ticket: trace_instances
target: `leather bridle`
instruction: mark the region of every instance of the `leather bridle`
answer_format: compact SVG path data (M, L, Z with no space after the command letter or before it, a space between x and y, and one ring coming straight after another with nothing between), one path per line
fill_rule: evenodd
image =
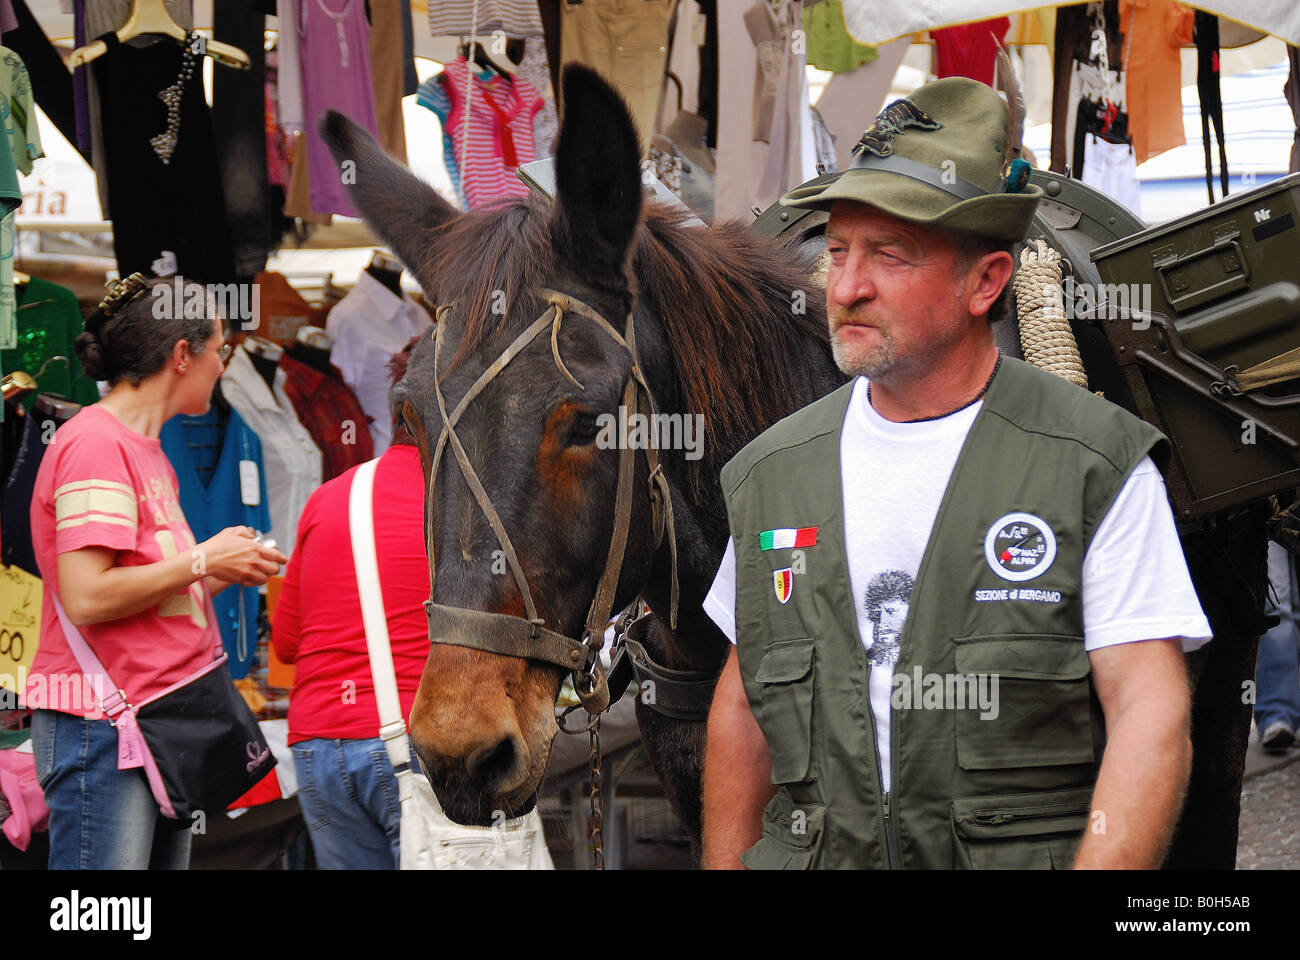
M574 297L544 287L538 294L551 305L531 324L481 374L449 414L438 377L445 326L444 318L456 303L440 305L436 311L433 381L442 427L431 459L426 502L426 538L430 567L431 598L425 603L431 641L550 663L571 671L575 693L588 713L596 716L608 706L610 697L607 679L599 654L612 611L630 528L636 450L625 433L619 436L620 456L614 527L603 572L590 607L581 639L575 639L544 627L513 545L454 428L472 401L549 326L552 357L559 371L579 389L586 389L569 371L559 355L558 338L563 316L571 312L593 321L630 355L632 365L623 388L621 403L627 411L637 410L652 425L655 403L638 364L631 311L622 336L597 311ZM480 611L434 603L432 596L436 565L432 525L436 481L443 452L448 443L473 496L494 533L522 596L526 616ZM654 442L645 443L656 550L668 534L672 564L670 628L675 629L678 603L676 542L670 493ZM629 418L617 417L621 431Z

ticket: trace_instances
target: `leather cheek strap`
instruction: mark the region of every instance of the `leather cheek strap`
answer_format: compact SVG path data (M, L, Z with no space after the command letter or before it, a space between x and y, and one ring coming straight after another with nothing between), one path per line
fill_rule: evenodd
M425 601L430 637L437 637L438 643L468 647L506 656L523 657L550 663L569 671L580 669L586 656L586 648L582 643L516 616L448 606Z

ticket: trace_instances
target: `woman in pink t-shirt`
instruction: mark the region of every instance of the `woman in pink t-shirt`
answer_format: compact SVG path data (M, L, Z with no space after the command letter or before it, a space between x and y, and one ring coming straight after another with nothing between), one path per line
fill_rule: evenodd
M215 309L198 318L185 316L184 305L196 302L195 284L185 284L186 298L174 297L173 281L146 281L135 274L91 315L74 344L86 374L113 387L101 403L81 409L51 440L37 475L31 513L33 543L44 584L41 638L25 690L25 704L34 709L32 735L38 777L50 812L50 869L187 868L192 824L162 819L141 769L117 769L117 738L71 652L52 604L54 594L129 702L136 703L190 675L212 658L219 641L210 596L233 583L262 584L288 557L256 541L248 527L230 527L197 545L178 503L176 477L160 446L159 429L172 415L204 413L229 353Z

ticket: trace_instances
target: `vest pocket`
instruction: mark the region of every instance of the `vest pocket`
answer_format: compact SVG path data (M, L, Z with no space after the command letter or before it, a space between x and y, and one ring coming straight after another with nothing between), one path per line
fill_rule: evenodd
M768 743L771 759L771 781L775 784L802 782L810 778L810 764L813 692L813 639L809 638L774 642L766 647L755 675L755 681L761 685L761 700L758 721Z
M1073 789L1026 794L956 799L951 803L955 866L968 869L1070 869L1082 833L1088 827L1092 786Z
M1007 634L956 638L955 665L958 674L988 677L979 681L994 693L989 710L973 706L954 711L958 764L966 770L1020 768L1093 763L1096 757L1092 733L1090 663L1081 637Z
M821 847L826 807L822 804L796 803L785 789L779 791L768 804L763 813L763 834L755 844L741 855L741 861L747 868L755 870L800 870L812 868Z

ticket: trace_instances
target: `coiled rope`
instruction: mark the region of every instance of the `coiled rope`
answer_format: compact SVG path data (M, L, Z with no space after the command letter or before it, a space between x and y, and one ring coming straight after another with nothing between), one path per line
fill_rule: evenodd
M1065 314L1061 289L1062 275L1060 254L1040 238L1027 242L1021 253L1021 263L1011 283L1016 300L1021 346L1026 361L1086 389L1088 384L1076 342Z

